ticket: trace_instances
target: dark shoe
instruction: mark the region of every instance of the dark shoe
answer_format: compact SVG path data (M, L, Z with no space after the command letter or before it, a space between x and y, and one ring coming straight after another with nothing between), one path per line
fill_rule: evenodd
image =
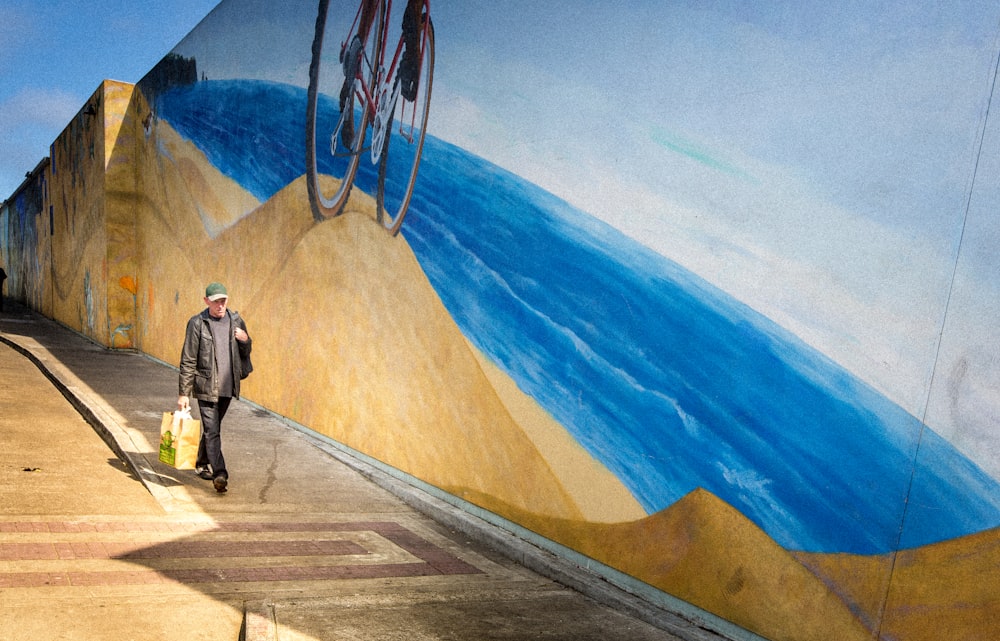
M342 95L341 104L341 111L343 115L340 132L341 142L348 150L353 150L354 136L355 136L354 127L354 113L353 95L346 98Z
M353 150L354 134L354 127L353 118L354 104L353 97L355 80L358 73L363 46L359 37L355 36L345 53L342 62L344 77L344 82L341 89L339 104L343 120L341 128L341 140L345 147Z
M400 93L405 100L412 102L416 99L417 95L419 78L419 58L418 53L415 49L411 55L411 48L405 48L400 65L399 77L400 85Z
M213 480L213 474L210 468L206 466L207 467L196 467L195 470L196 474L202 479L207 480Z
M355 35L347 49L342 54L341 62L343 71L345 78L345 83L353 87L353 82L357 74L360 62L363 44L359 36Z
M400 62L399 77L401 93L404 99L411 102L416 99L418 87L420 62L419 55L420 30L417 22L411 12L407 9L404 14L402 27L404 43L404 51Z
M219 493L223 493L227 491L228 480L225 475L219 475L214 478L213 483L215 490Z

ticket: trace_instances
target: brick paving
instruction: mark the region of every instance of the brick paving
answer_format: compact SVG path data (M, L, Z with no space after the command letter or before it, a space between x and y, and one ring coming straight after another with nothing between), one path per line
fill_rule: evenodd
M199 522L146 522L16 521L0 523L0 588L134 585L176 582L187 584L226 582L331 581L338 580L476 574L483 572L396 522L383 521L347 522L226 522L209 526ZM107 562L96 569L81 569L81 562ZM188 534L188 537L163 540L150 535ZM120 570L122 562L147 566L143 569ZM344 536L358 533L373 535L366 538ZM309 539L295 538L307 532ZM399 562L401 556L411 559Z

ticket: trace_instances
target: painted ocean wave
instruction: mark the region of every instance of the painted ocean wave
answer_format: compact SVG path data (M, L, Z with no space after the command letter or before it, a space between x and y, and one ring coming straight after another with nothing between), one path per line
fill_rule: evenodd
M684 269L523 179L449 144L428 136L416 191L402 232L443 302L467 337L552 414L583 446L617 475L650 514L662 510L699 486L731 503L787 549L826 552L878 553L950 539L1000 525L1000 485L914 417L776 325ZM263 201L302 175L304 166L305 90L259 81L212 81L173 90L157 98L157 114L200 148L219 170ZM356 184L373 194L376 171L364 161ZM321 101L320 128L329 127L337 113L334 102Z

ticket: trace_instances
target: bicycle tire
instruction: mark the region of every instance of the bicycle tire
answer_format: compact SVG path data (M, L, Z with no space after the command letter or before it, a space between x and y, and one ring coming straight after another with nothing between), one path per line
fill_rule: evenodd
M415 124L419 126L412 140L407 140L402 134L392 135L392 128L395 121L399 119L397 113L404 114L404 106L406 101L398 100L391 113L387 123L388 130L379 162L376 203L378 222L393 236L398 234L408 210L412 198L426 135L433 81L434 59L434 27L428 13L424 26L424 49L420 72L416 99L413 103L415 112L419 114ZM392 168L394 176L402 169L405 182L391 194L387 192L387 181L391 181L389 162L389 153L390 141L394 138L399 138L404 142L395 144L397 149L402 144L406 144L408 150L403 161L403 167Z
M320 221L338 216L342 213L349 197L358 168L366 134L368 115L367 106L363 104L359 115L354 114L354 99L350 100L351 111L339 109L333 126L323 128L332 131L330 142L330 157L322 157L324 167L322 172L320 168L321 156L317 146L318 140L317 131L324 116L321 106L321 77L323 44L327 26L330 0L319 0L309 72L305 137L306 182L310 207L315 220ZM349 114L353 117L354 136L350 145L345 145L340 133ZM324 193L321 176L330 176L338 181L330 196ZM365 53L375 39L369 36L360 54L363 58L372 59L371 53ZM370 75L370 70L361 72Z

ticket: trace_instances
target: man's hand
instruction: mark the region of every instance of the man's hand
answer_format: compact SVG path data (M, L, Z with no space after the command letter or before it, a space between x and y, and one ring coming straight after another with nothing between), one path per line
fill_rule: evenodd
M235 333L235 337L237 341L241 342L245 342L249 340L249 336L246 331L241 328L236 328Z
M190 410L191 406L190 405L190 400L188 396L182 396L184 395L178 397L178 409L181 411Z

